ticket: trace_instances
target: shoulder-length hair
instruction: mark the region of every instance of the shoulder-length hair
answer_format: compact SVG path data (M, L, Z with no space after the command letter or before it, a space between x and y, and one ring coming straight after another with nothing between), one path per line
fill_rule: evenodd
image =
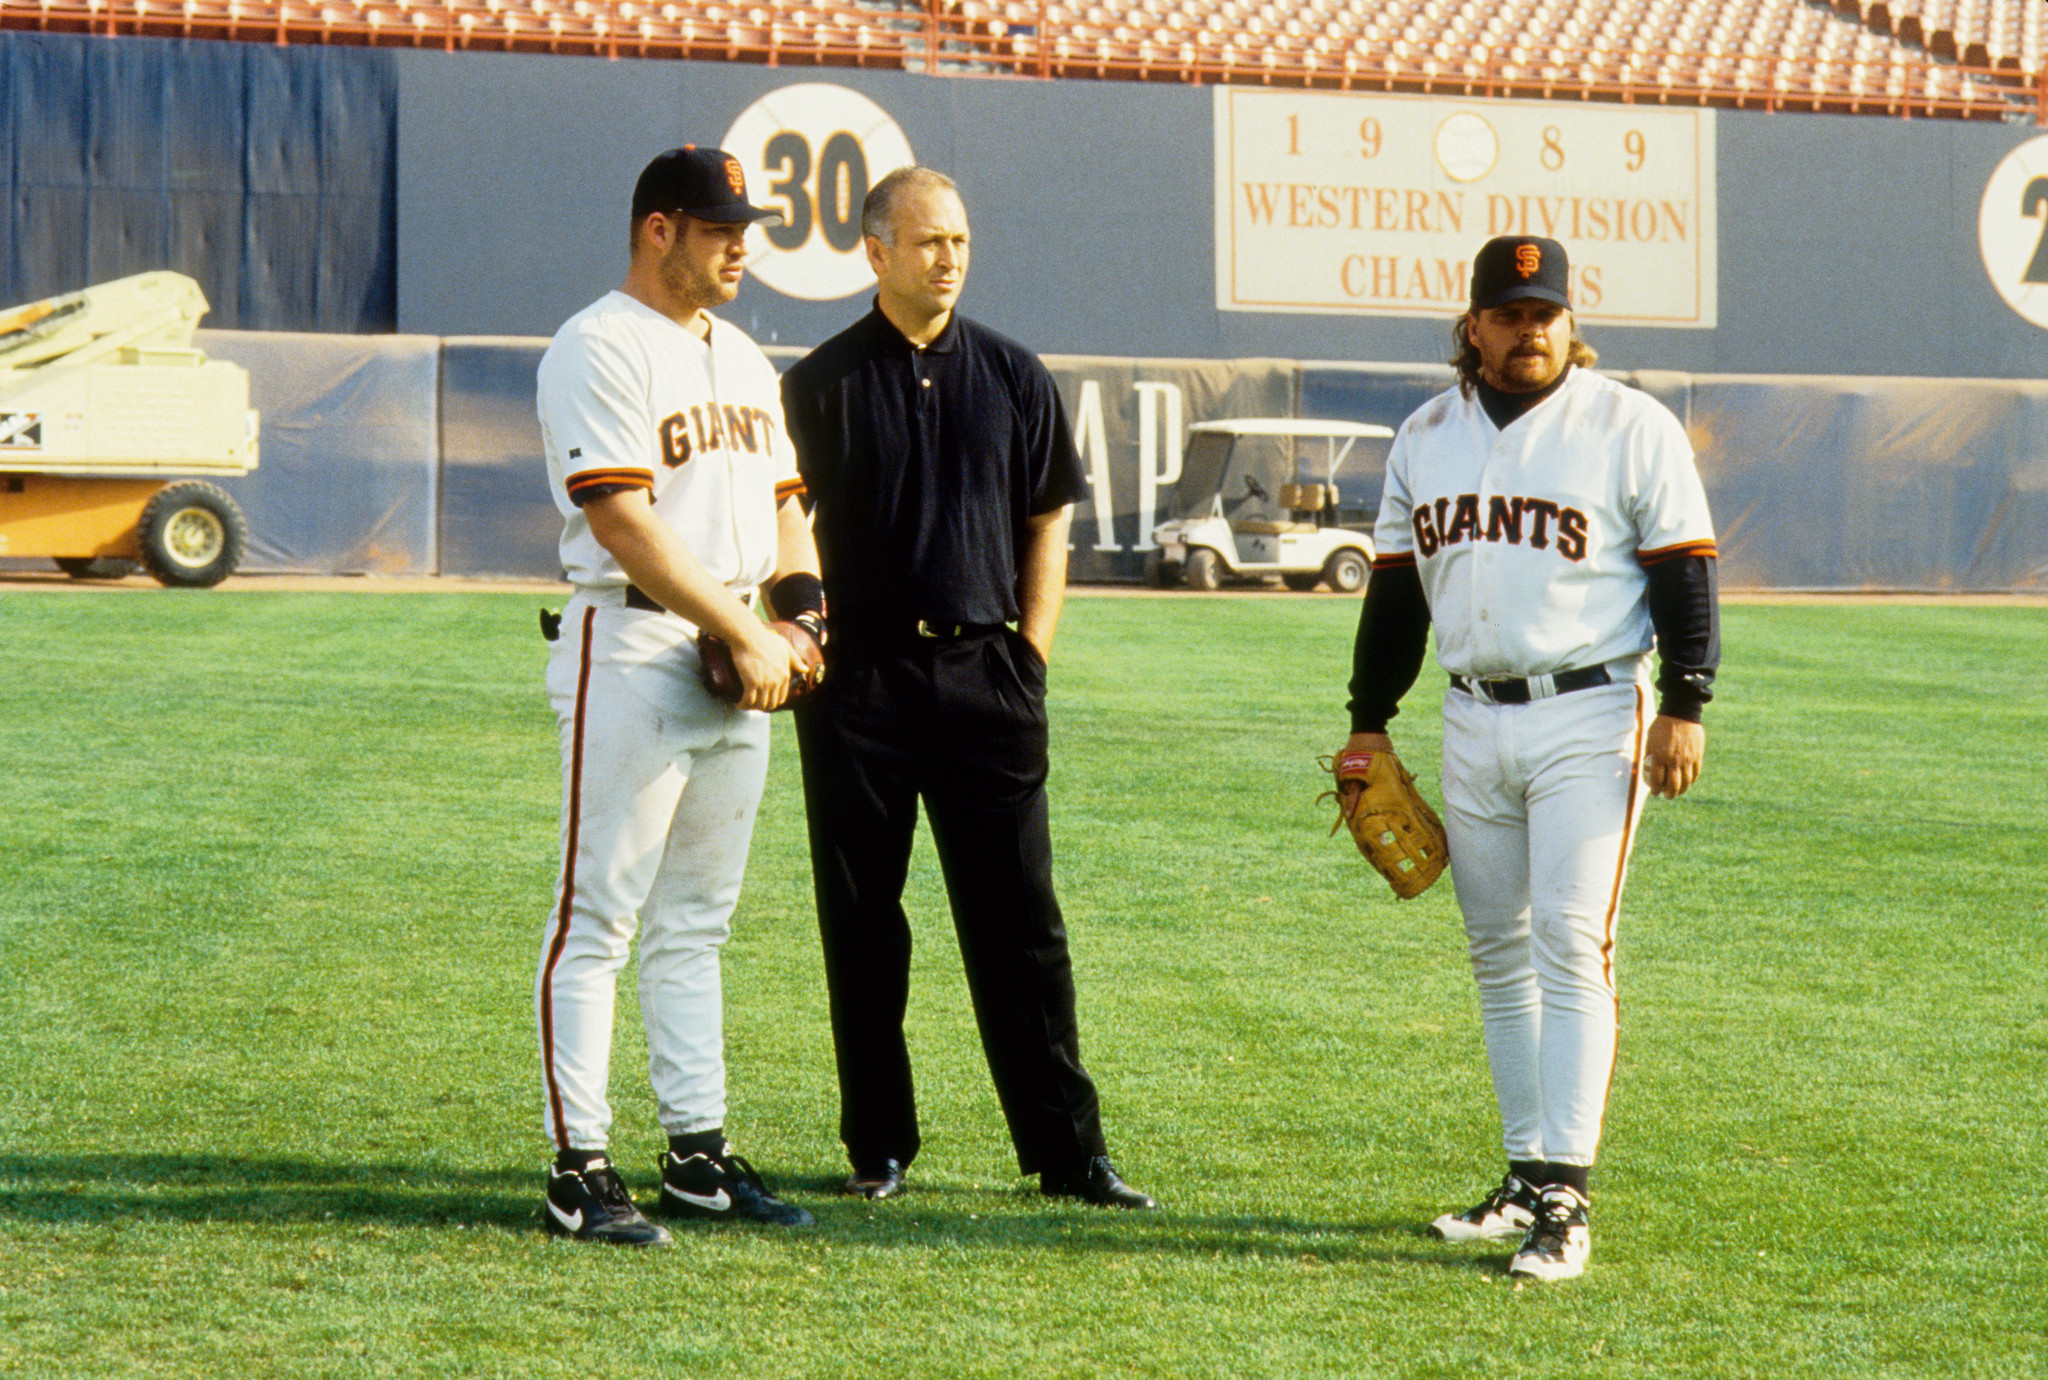
M1453 352L1449 362L1457 372L1461 394L1468 399L1473 395L1480 377L1480 351L1470 341L1467 327L1473 313L1469 311L1457 319L1453 326ZM1577 318L1574 314L1573 331L1567 354L1567 364L1587 368L1595 367L1598 360L1597 352L1579 336Z

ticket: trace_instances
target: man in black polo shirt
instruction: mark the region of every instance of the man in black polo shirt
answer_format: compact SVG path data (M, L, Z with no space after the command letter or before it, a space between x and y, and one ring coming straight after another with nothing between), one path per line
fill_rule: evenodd
M968 218L951 180L924 168L902 169L879 181L863 205L864 245L879 282L875 310L792 367L782 380L787 422L810 495L831 620L829 678L796 716L842 1103L841 1131L853 1168L846 1191L877 1200L897 1193L921 1142L904 1030L912 936L901 900L921 797L944 875L982 1041L1023 1173L1039 1175L1042 1192L1114 1207L1153 1208L1154 1200L1124 1183L1106 1156L1095 1088L1080 1062L1070 957L1052 882L1047 795L1046 662L1064 595L1069 506L1087 486L1051 376L1028 350L954 313L968 265Z

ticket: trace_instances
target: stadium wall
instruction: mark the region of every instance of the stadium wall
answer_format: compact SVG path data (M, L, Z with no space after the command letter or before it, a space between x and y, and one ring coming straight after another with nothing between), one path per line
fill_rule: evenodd
M434 334L545 334L621 276L627 192L648 156L680 142L717 142L752 105L791 85L823 81L864 94L888 112L918 159L956 175L966 193L977 241L966 309L1041 352L1137 357L1282 358L1421 363L1443 360L1450 314L1405 317L1221 310L1217 306L1213 88L1119 82L979 80L880 72L408 52L399 54L400 328ZM1987 275L1978 241L1979 202L2000 159L2039 133L2033 126L1721 111L1713 112L1718 288L1713 329L1594 326L1588 332L1614 367L1699 372L2030 378L2048 376L2048 333L2007 307ZM732 309L763 342L815 345L864 308L864 297L805 302L752 283Z
M1448 312L1401 316L1219 308L1216 89L1145 83L937 78L899 72L46 34L0 31L0 188L10 209L0 300L24 302L143 269L177 268L202 283L217 328L503 336L543 336L620 276L627 191L647 156L676 142L721 140L744 112L819 82L874 102L918 159L956 174L967 192L978 243L967 308L1040 352L1130 357L1277 358L1423 363L1443 358ZM1712 111L1704 195L1715 203L1705 327L1589 326L1612 367L1712 373L2024 378L2048 377L2048 332L2004 304L1980 247L1980 209L2000 161L2039 134L2031 125ZM863 307L858 277L842 297L808 300L752 282L733 311L763 342L815 345ZM1462 108L1485 111L1509 133L1536 121L1589 119L1624 108L1563 101L1545 106L1415 98L1422 121ZM2013 195L2008 218L2018 234L2041 233Z
M1721 536L1723 581L1731 588L2048 591L2048 383L1692 375L1665 371L1622 376L1667 403L1688 426ZM548 495L532 389L543 338L347 337L204 331L201 348L251 370L253 403L263 411L263 464L247 477L223 481L251 516L250 571L559 578L559 518ZM1218 417L1276 415L1395 422L1451 381L1446 367L1115 358L1047 355L1092 476L1092 498L1076 508L1070 570L1076 582L1134 582L1150 574L1152 523L1207 500L1175 484L1181 426ZM1386 442L1363 442L1342 475L1345 507L1370 513L1377 505ZM801 352L778 346L778 364Z
M1447 317L1227 310L1217 304L1216 93L1165 85L936 79L896 73L46 35L0 32L0 173L10 208L6 296L20 302L150 267L198 277L214 305L210 347L251 367L265 420L263 469L236 485L256 522L251 569L554 575L531 403L531 365L547 332L620 276L627 188L649 154L682 141L719 139L745 114L814 82L867 99L921 160L959 175L976 218L969 310L1050 357L1077 418L1099 415L1101 442L1083 427L1102 510L1078 514L1076 578L1140 579L1152 521L1177 501L1163 451L1144 452L1140 412L1176 389L1184 419L1275 410L1393 423L1442 383ZM2042 589L2048 582L2048 427L2043 333L2000 299L1977 241L1987 186L2036 133L2022 126L1723 112L1711 119L1716 269L1711 330L1599 325L1603 365L1664 397L1691 425L1722 530L1729 583L1764 588ZM804 299L752 281L729 312L765 343L791 350L817 342L865 308L864 292ZM1499 124L1523 109L1484 105Z

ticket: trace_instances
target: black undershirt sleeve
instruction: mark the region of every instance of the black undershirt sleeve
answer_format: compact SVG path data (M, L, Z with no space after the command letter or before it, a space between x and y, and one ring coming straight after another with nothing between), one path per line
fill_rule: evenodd
M637 489L648 491L651 502L652 492L648 485L611 483L590 485L574 491L570 495L571 502L579 508L596 499L616 493Z
M1660 715L1700 723L1704 707L1712 698L1712 684L1720 659L1716 558L1710 555L1682 553L1646 566L1648 607L1658 646L1660 666L1657 681Z
M1385 733L1389 720L1397 714L1399 701L1417 680L1424 659L1431 617L1416 565L1409 563L1374 568L1368 584L1355 637L1349 707L1352 733Z

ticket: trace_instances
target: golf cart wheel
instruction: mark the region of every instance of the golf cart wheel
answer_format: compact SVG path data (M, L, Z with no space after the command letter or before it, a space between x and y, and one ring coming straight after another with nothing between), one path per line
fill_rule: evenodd
M1337 592L1344 593L1356 592L1365 585L1369 572L1369 563L1364 553L1354 548L1344 548L1332 553L1323 567L1321 579Z
M88 580L120 580L136 572L140 565L134 560L118 557L55 557L55 562L61 571L73 579Z
M170 485L153 495L143 510L137 533L145 565L156 580L165 586L210 587L219 583L233 571L243 555L247 537L246 521L232 498L217 486L190 480Z
M1314 590L1322 580L1321 572L1288 572L1281 575L1283 584L1290 590L1298 592L1308 592Z
M1183 581L1189 588L1204 591L1212 591L1221 587L1223 575L1222 560L1215 551L1205 548L1196 548L1190 552L1185 563Z

